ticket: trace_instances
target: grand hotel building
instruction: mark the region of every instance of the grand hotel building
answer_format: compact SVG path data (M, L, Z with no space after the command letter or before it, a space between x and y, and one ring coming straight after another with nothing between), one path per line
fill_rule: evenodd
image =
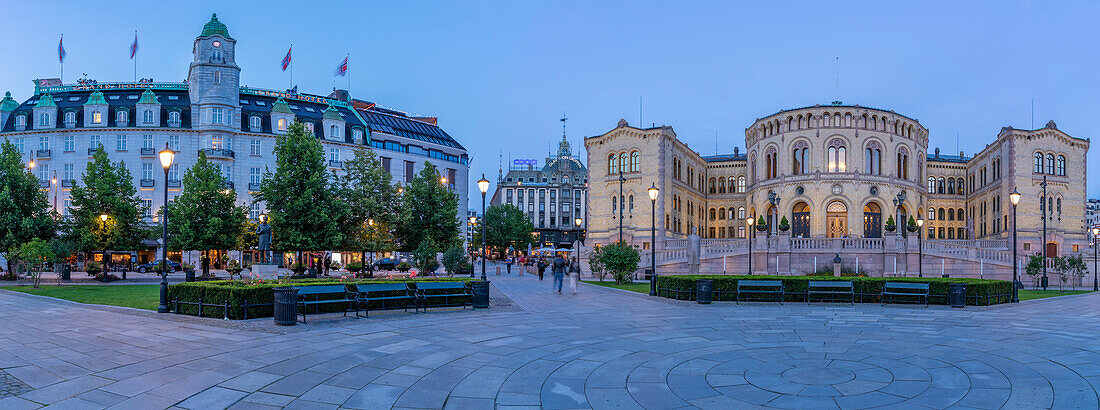
M696 228L701 237L720 240L746 237L747 217L765 216L773 233L779 219L790 220L790 238L882 238L885 224L891 215L902 229L910 216L922 216L926 222L921 235L934 240L1011 239L1011 205L1008 194L1016 187L1024 195L1018 209L1021 252L1039 251L1045 213L1048 254L1074 253L1087 246L1084 225L1086 162L1089 140L1067 135L1053 121L1034 131L1003 127L983 150L972 156L929 150L929 131L914 118L886 110L850 105L821 105L781 111L757 120L745 129L745 153L737 149L730 155L702 156L679 140L671 126L637 128L622 120L611 131L585 139L590 172L589 243L608 243L619 239L619 216L624 216L623 239L645 249L650 248L650 200L645 191L653 184L662 192L656 203L657 249L665 249L665 241L682 239ZM623 197L619 197L619 176L626 178Z
M167 188L171 199L180 193L182 171L194 164L200 151L221 168L229 187L236 190L239 200L251 208L250 216L255 218L264 211L264 204L252 201L266 169L275 170L274 144L276 135L285 133L291 121L299 121L321 141L330 171L338 174L358 146L371 146L397 183L408 183L429 161L439 169L446 184L459 196L459 211L467 208L468 157L465 148L437 125L436 118L415 116L350 97L346 91L338 90L327 96L256 88L240 85L241 68L234 62L237 41L214 15L193 43L193 56L185 82L171 83L144 81L133 83L104 83L84 80L77 84L61 84L60 79L36 79L34 94L19 104L8 92L0 104L0 136L14 143L35 166L42 188L48 191L48 201L63 215L68 213L70 188L78 181L96 148L102 145L111 161L124 161L132 176L151 222L153 211L162 205L164 177L155 153L167 145L177 152L176 163L168 174ZM151 252L141 252L139 262L151 257Z

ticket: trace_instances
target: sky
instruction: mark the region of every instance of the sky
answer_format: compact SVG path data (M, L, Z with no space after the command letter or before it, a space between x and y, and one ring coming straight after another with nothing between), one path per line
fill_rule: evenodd
M137 77L169 82L185 80L194 38L215 11L236 40L242 85L273 89L288 89L292 79L278 66L289 45L294 44L294 81L302 92L326 95L334 87L333 70L349 54L349 76L335 81L357 97L414 114L438 117L440 126L467 148L471 157L470 193L483 172L494 182L500 158L543 158L562 136L560 117L567 116L567 136L577 151L585 137L607 133L621 117L633 125L671 125L681 140L702 154L727 153L744 145L744 131L754 120L784 109L823 104L839 99L845 103L887 109L919 120L930 132L930 149L973 154L992 142L1002 127L1039 128L1052 119L1069 135L1089 139L1100 132L1096 111L1100 90L1097 78L1100 3L1060 1L779 2L555 1L550 2L376 1L189 1L184 8L178 2L113 1L90 8L86 2L9 2L0 17L5 33L0 45L0 91L10 90L19 102L31 96L33 79L58 76L57 39L65 34L65 82L72 82L82 74L103 82L132 80L135 72L128 48L138 30ZM1088 178L1088 196L1100 198L1100 178ZM1090 156L1088 175L1100 173L1095 154Z

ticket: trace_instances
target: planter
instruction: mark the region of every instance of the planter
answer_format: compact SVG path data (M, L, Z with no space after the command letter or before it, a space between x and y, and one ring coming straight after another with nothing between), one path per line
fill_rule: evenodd
M187 282L191 282L195 281L195 273L194 269L189 269L184 271L185 273L185 281Z
M910 232L916 232L919 228L915 225L911 225L907 227L907 230Z

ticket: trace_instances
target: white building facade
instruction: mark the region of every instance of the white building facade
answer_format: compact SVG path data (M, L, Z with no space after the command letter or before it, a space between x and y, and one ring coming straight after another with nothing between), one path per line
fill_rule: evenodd
M249 206L251 219L265 211L263 203L253 202L265 172L275 170L276 159L273 153L276 136L285 133L293 121L302 122L322 143L330 172L341 173L343 162L353 157L357 147L367 146L374 150L397 184L407 184L430 162L459 199L457 219L465 219L467 204L468 157L465 148L436 125L436 118L413 116L350 97L346 91L338 90L327 96L240 86L240 67L235 64L236 41L214 15L193 43L193 57L185 83L101 83L86 80L76 84L62 84L59 79L35 80L35 94L20 104L8 93L0 103L0 136L14 143L29 161L34 160L36 173L52 207L64 216L69 214L71 186L78 183L94 151L102 145L112 162L122 161L132 174L149 222L155 222L152 216L163 204L165 176L155 154L166 145L177 152L176 161L166 180L170 200L180 194L183 171L195 164L200 151L221 168L229 189L236 190L240 202ZM139 263L148 257L143 251Z

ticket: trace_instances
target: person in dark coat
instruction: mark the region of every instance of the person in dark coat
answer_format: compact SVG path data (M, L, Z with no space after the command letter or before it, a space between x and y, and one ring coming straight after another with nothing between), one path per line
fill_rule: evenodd
M546 264L545 260L540 258L538 261L537 265L538 273L538 277L540 281L543 280L544 274L547 267L547 262Z

